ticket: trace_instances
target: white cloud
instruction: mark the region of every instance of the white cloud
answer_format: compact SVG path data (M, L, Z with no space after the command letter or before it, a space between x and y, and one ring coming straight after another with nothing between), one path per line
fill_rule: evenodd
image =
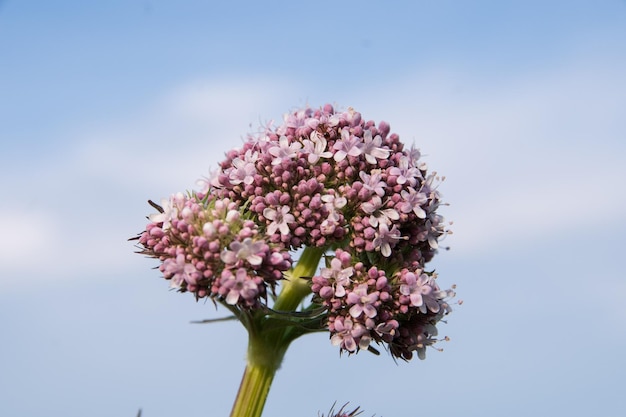
M154 210L146 204L147 199L159 200L167 195L196 186L195 181L214 168L227 150L238 145L249 129L250 122L274 113L285 105L276 102L288 85L281 81L268 79L247 81L220 79L187 83L168 92L156 103L117 125L85 129L70 141L57 144L57 154L37 164L37 172L16 172L11 184L13 199L0 202L0 227L4 234L0 244L0 260L3 266L2 287L10 285L31 285L44 281L79 279L127 266L138 258L132 254L132 245L125 240L143 227L146 215ZM18 274L29 278L11 279ZM67 131L75 131L77 127L71 126Z
M281 81L268 79L258 80L217 79L213 80L199 80L186 83L168 92L156 103L142 113L116 127L106 127L97 132L89 131L77 138L77 148L74 156L81 170L93 176L115 181L127 187L155 187L174 190L183 187L193 187L195 180L204 175L222 159L224 152L240 144L253 123L255 128L261 117L270 117L280 106L279 97L284 97L289 85Z
M626 105L626 83L622 82L626 63L609 67L597 63L588 65L571 62L558 68L493 82L473 80L458 74L438 73L428 76L411 76L386 89L376 101L368 101L366 117L375 114L388 119L406 143L414 140L424 153L429 166L448 178L439 188L452 206L443 210L449 219L455 221L454 234L448 241L458 253L472 256L506 250L552 234L579 229L582 221L593 221L594 227L605 228L626 220L626 194L621 183L626 176L626 144L623 140L625 125L622 112Z
M460 256L475 256L509 249L546 235L578 228L581 220L593 210L595 227L608 227L616 221L624 222L626 199L619 182L626 177L622 143L617 141L620 109L626 108L626 87L610 88L620 82L622 72L612 68L599 77L597 72L571 65L553 73L528 75L498 86L454 75L417 75L382 85L351 103L368 118L388 120L406 143L415 139L432 168L449 177L439 188L452 206L443 210L446 217L455 221L454 234L448 242ZM144 224L141 216L152 212L144 200L157 200L179 190L195 187L195 180L209 171L251 128L270 118L278 118L293 105L289 91L298 89L280 80L197 80L175 88L141 113L120 124L78 134L60 164L41 168L47 172L39 186L41 211L17 216L13 213L28 212L17 204L8 215L8 207L0 204L6 237L2 260L6 271L23 269L24 251L45 249L41 256L48 261L27 264L32 276L54 279L78 277L52 267L54 260L72 254L72 262L85 269L127 265L132 262L131 247L123 241ZM71 198L58 198L60 188L71 194ZM33 184L27 183L15 189L32 190ZM572 91L577 91L577 101L571 101Z
M9 263L25 265L33 261L33 256L43 255L54 246L54 241L52 238L56 233L55 220L51 213L33 210L21 211L2 209L0 212L0 230L2 230L3 237L0 241L0 262L3 266ZM5 274L3 280L9 278Z

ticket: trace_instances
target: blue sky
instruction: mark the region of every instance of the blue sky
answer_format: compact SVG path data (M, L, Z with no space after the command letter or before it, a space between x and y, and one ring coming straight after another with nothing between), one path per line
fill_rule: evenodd
M433 260L443 286L454 283L463 302L439 330L451 338L441 353L431 350L426 361L396 364L387 355L340 357L323 334L304 337L292 346L271 390L265 416L316 415L336 402L363 406L367 415L508 415L621 416L626 408L623 391L626 368L626 282L621 262L626 242L626 116L626 1L529 1L301 2L21 1L0 1L0 266L0 416L133 416L141 406L146 417L228 415L244 366L246 334L237 324L191 325L188 321L221 316L211 303L195 303L192 297L168 291L167 285L126 239L140 231L151 208L145 203L190 188L255 126L305 104L352 106L369 119L388 121L404 141L418 145L431 169L447 177L440 189L449 205L443 214L454 223L448 250Z

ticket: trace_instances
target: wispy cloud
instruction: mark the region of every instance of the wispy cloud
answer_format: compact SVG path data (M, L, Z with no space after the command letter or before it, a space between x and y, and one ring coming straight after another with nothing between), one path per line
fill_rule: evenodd
M626 70L626 62L615 62L610 66L597 62L589 64L573 61L558 67L493 81L471 79L464 75L449 73L411 76L384 90L375 102L368 103L372 113L392 117L392 128L408 141L413 138L425 154L430 167L448 178L439 188L453 205L446 211L456 223L453 227L456 233L449 241L457 253L475 256L496 250L503 251L545 236L579 228L581 220L593 216L595 227L609 227L617 222L626 222L626 196L620 181L626 177L626 142L622 141L626 125L621 112L626 106L626 85L621 74Z
M448 242L460 256L481 256L499 249L503 251L545 235L575 229L593 206L596 227L605 227L616 221L625 222L626 198L619 182L626 177L623 154L624 146L617 138L623 133L620 109L626 108L626 91L619 68L593 68L570 65L550 71L530 74L492 84L453 74L419 74L379 86L365 97L355 93L355 103L366 117L388 120L405 141L421 147L431 168L448 177L440 189L453 205L444 212L454 223L455 234ZM1 259L7 271L31 270L31 275L56 279L80 276L54 266L69 252L75 265L105 268L130 262L124 238L142 226L141 215L152 211L144 201L196 186L195 182L220 160L225 152L259 124L279 115L295 103L285 103L293 86L283 80L261 79L243 81L236 78L192 81L166 92L161 99L117 125L83 132L59 146L66 148L61 160L43 168L47 173L38 179L40 192L37 206L24 206L29 189L34 189L33 176L18 177L15 189L23 191L10 205L0 204L0 213L7 238ZM41 262L23 264L33 250L39 251Z
M224 153L245 137L251 123L259 120L266 112L279 114L275 109L285 106L277 100L289 86L284 82L269 79L244 81L237 79L214 79L190 82L164 93L161 99L116 124L96 129L88 128L58 143L55 155L36 162L37 171L16 171L11 186L12 199L0 201L0 225L4 234L0 248L3 273L0 277L0 290L14 286L35 285L43 281L56 282L83 278L98 271L118 270L132 261L132 246L125 240L143 226L142 216L154 210L145 202L149 199L158 200L178 191L195 188L196 182L221 160ZM68 131L76 132L79 128L70 125ZM12 279L16 276L28 276L30 279Z

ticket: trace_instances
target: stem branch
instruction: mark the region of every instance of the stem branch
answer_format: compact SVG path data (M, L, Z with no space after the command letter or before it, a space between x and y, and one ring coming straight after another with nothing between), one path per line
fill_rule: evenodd
M247 364L230 417L260 417L264 407L274 375L279 368L290 343L302 333L298 332L294 333L292 328L288 326L278 328L272 327L274 319L263 316L252 320L246 325L249 335L249 340L247 356ZM273 309L277 311L293 312L311 292L308 281L302 278L314 276L325 249L306 247L303 252L297 264L286 276L281 291L274 304Z

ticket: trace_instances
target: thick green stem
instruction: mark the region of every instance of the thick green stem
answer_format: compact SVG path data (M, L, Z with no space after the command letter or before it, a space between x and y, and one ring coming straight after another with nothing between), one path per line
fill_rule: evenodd
M230 417L260 417L262 413L269 391L273 378L281 363L289 343L284 344L280 343L275 344L263 338L256 338L251 333L249 340L247 364L233 408Z
M249 334L249 342L247 356L247 364L230 417L260 417L264 407L274 375L279 368L289 345L299 334L294 334L289 326L283 327L273 327L275 319L261 316L258 320L253 319L247 327ZM301 277L312 277L315 273L324 250L319 248L305 248L297 264L282 283L282 289L274 304L273 309L279 311L294 311L311 291L308 281Z
M321 257L325 250L322 248L310 247L306 247L302 253L298 262L291 272L286 276L286 280L282 282L282 290L273 307L276 311L294 311L307 295L311 293L309 283L301 277L312 277L317 270Z

